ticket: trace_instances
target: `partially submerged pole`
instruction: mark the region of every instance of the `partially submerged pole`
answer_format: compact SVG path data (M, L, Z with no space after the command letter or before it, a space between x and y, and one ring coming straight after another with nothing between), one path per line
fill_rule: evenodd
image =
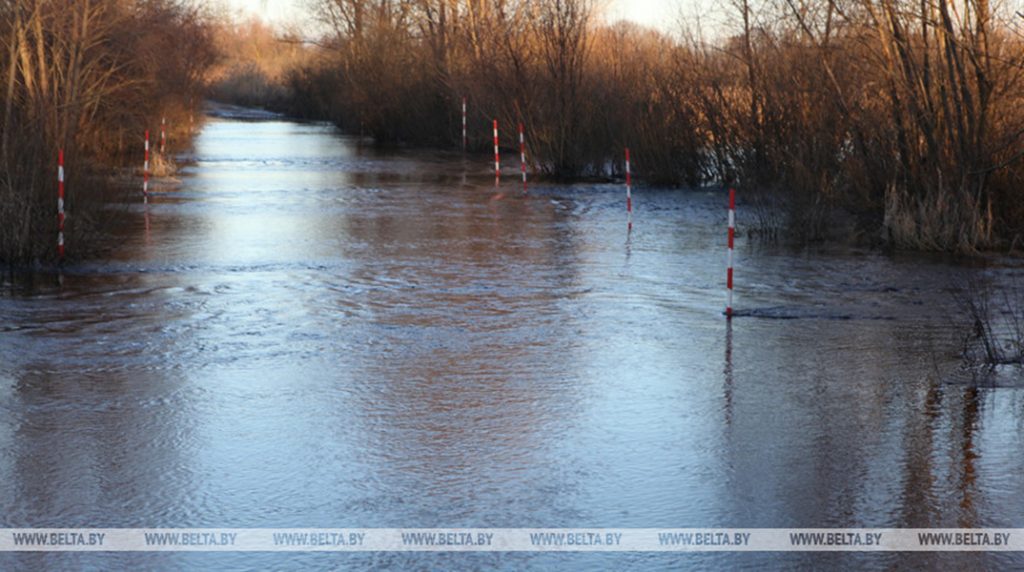
M729 193L728 232L728 251L727 288L727 299L726 316L730 320L733 315L733 293L734 271L733 267L734 261L735 218L735 190L730 188Z
M149 130L145 130L144 159L144 170L143 193L144 203L148 203L149 168L150 144L150 134Z
M63 261L65 254L65 238L64 234L65 222L65 181L64 158L64 150L60 149L58 155L58 230L57 251L59 260Z
M520 122L518 126L519 136L520 150L521 168L523 188L523 193L527 192L527 168L526 164L525 141L524 128L523 123Z
M631 194L631 168L630 151L628 147L625 150L625 161L626 183L626 197L627 209L628 231L632 232L633 220Z
M495 172L496 180L500 179L500 162L499 145L498 122L496 118L493 122L494 155L495 159Z

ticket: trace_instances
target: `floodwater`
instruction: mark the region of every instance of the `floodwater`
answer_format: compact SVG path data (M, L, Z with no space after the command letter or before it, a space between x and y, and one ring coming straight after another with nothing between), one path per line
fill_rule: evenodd
M745 202L740 200L736 308L754 315L723 319L726 210L722 192L638 190L634 231L627 237L621 185L537 186L524 195L514 175L495 188L486 157L420 152L381 153L321 125L212 119L197 138L179 183L158 185L148 209L137 204L110 260L68 267L61 287L53 280L0 297L0 527L626 527L1024 527L1024 392L1013 383L973 385L958 375L958 339L949 287L967 272L1013 275L1012 260L983 271L934 260L845 249L812 252L760 245L744 236ZM0 555L0 569L274 569L341 568L549 570L723 568L1006 568L1024 565L1015 554L12 554Z

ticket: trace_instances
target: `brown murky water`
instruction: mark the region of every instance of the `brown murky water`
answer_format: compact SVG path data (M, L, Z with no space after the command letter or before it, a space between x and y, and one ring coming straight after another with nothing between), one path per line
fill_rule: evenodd
M722 193L641 190L636 197L636 228L628 241L620 186L536 187L523 196L514 177L495 190L485 161L432 153L379 154L318 125L212 120L201 135L179 187L163 189L121 234L114 261L69 267L63 285L0 296L0 527L1024 527L1024 391L1010 386L975 388L959 380L949 286L968 270L949 264L846 250L811 253L738 242L736 306L756 316L723 320L725 212ZM1020 555L952 554L706 554L366 554L137 554L1 555L0 568L295 569L334 567L424 569L608 569L894 567L1004 568L1024 565ZM1018 271L1002 260L995 280Z

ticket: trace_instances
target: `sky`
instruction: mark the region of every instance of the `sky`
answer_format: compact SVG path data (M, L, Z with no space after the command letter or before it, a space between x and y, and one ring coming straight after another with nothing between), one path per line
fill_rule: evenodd
M632 21L662 30L674 27L677 21L681 3L677 0L611 0L609 4L607 18L612 21L623 19Z
M612 21L626 19L667 31L675 27L682 0L607 0L608 4L607 18ZM284 24L302 20L306 12L306 0L224 0L234 12L260 15L267 20Z
M301 21L306 11L305 6L306 0L220 0L225 4L235 13L258 15L269 21L283 23Z

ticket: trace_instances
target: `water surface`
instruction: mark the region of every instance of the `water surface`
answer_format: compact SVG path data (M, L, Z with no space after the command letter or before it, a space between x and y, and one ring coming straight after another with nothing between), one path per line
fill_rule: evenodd
M844 249L811 252L757 245L743 237L745 201L740 203L736 307L752 316L723 320L726 204L722 192L638 190L633 234L627 237L620 185L537 186L524 196L514 176L495 189L486 158L423 152L380 153L320 125L214 119L206 125L177 183L158 184L150 206L136 205L111 260L68 267L63 282L0 296L0 527L1024 527L1024 393L1012 384L979 388L958 378L957 335L949 286L973 270L943 262ZM197 568L596 569L673 570L689 566L731 569L922 566L1003 568L1024 565L1019 555L953 554L930 555L366 554L158 554L0 555L0 568ZM1016 272L1011 261L988 273L997 281Z

